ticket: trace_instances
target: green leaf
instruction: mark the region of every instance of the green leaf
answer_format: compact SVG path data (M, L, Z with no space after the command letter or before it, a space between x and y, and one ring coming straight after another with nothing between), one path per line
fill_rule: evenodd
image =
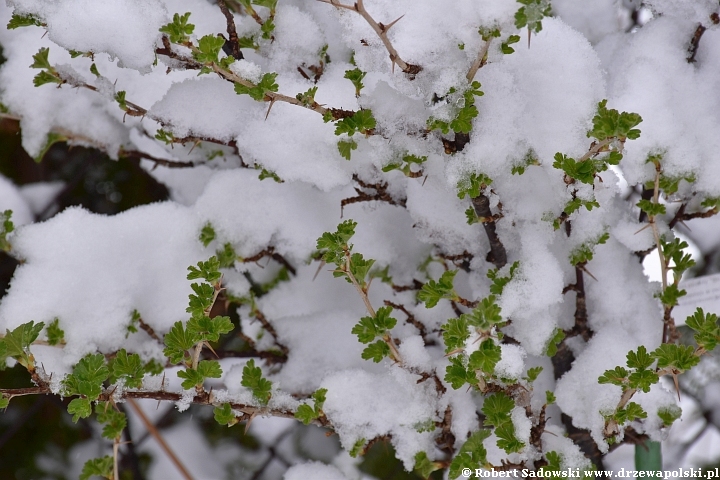
M685 296L687 292L684 290L679 288L677 284L669 284L665 289L665 290L657 294L657 298L663 303L663 305L672 307L678 305L679 299L680 297Z
M12 210L4 210L0 215L0 247L3 251L8 252L13 248L7 238L8 234L14 231L15 227L13 221L11 220L12 214Z
M219 264L219 268L229 268L233 267L235 263L238 259L238 255L236 253L232 244L228 242L226 242L221 249L216 250L216 256L218 260Z
M126 386L130 388L141 388L142 382L145 372L140 356L136 353L128 354L125 349L120 349L111 365L112 374L115 379L124 378Z
M437 462L432 462L427 456L426 452L422 451L416 454L414 458L415 461L413 469L415 471L423 478L429 478L432 473L433 472L442 468L441 464Z
M546 404L549 405L553 404L556 402L556 398L554 392L548 390L547 392L546 390Z
M301 102L303 106L308 107L312 106L315 102L315 96L317 92L318 87L314 86L309 89L304 93L300 93L296 95L296 99Z
M535 367L533 367L529 369L528 369L527 373L526 380L531 383L535 381L543 370L543 367L539 366Z
M166 131L161 128L157 132L154 138L168 145L172 144L174 141L174 136L172 132ZM117 101L117 96L116 99Z
M553 167L562 170L567 176L575 179L587 184L593 184L595 176L597 172L596 167L592 159L583 160L579 162L572 158L558 152L554 157Z
M306 404L301 404L298 408L295 414L295 418L301 421L303 424L308 425L314 421L317 417L315 411L310 405Z
M490 288L490 292L495 295L501 295L505 287L514 277L515 272L516 272L520 265L519 261L515 261L510 267L508 276L500 276L498 269L489 269L486 275L492 282Z
M474 371L468 371L462 357L450 357L450 364L446 368L446 374L444 378L447 383L451 384L452 388L457 390L466 383L473 385L477 385L478 381Z
M621 113L614 109L606 109L607 100L602 100L598 105L598 110L593 119L593 129L588 132L588 137L593 137L601 141L610 138L617 138L624 141L626 138L631 139L637 139L640 135L640 130L633 128L642 122L642 118L639 114L623 112Z
M445 353L449 353L465 347L465 343L470 336L469 324L464 315L459 318L453 318L443 325L442 330L443 339L446 346Z
M694 314L687 317L685 324L696 332L694 338L698 345L708 351L712 351L716 347L720 337L720 329L717 324L718 318L716 314L706 313L699 307Z
M581 208L581 207L585 207L587 211L591 211L595 207L599 208L600 206L598 202L595 199L591 200L583 200L579 198L574 198L565 205L564 212L568 215L570 215Z
M350 271L362 288L366 288L366 278L375 261L372 259L365 260L362 254L356 253L352 253L350 261ZM349 277L347 281L350 281Z
M3 396L5 395L0 394L0 409L5 409L9 406L10 398Z
M700 357L695 354L695 350L692 346L688 345L663 344L653 351L651 355L658 360L657 368L673 367L681 372L687 371L699 363Z
M575 266L579 265L583 265L589 262L593 259L595 246L606 243L609 238L609 234L606 232L596 239L584 243L572 250L570 258L570 263Z
M503 54L510 54L514 53L515 49L509 46L511 45L519 42L520 40L520 36L516 35L510 35L506 41L501 43L501 50Z
M429 280L418 293L417 296L418 301L425 303L426 308L433 308L442 299L448 299L452 298L456 295L453 288L453 279L457 272L448 270L443 273L438 281Z
M121 436L122 432L126 426L127 422L125 414L116 410L110 402L99 402L95 407L95 412L99 423L104 424L102 435L105 438L112 440Z
M638 207L649 216L652 217L659 215L664 215L666 212L666 208L664 204L654 203L650 200L642 199L637 204Z
M351 333L358 336L359 341L366 344L371 342L392 328L396 325L397 320L391 317L392 307L384 306L377 310L375 318L367 316L361 318L360 322L353 327Z
M554 333L549 342L545 352L548 357L553 357L557 352L558 346L562 341L565 337L565 333L561 328L556 328Z
M546 466L541 467L541 471L561 471L561 457L557 452L553 451L548 451L550 452L545 453L545 457L548 463ZM550 476L549 474L545 476Z
M316 247L323 255L323 260L328 263L335 264L339 267L345 263L345 249L351 250L352 246L347 243L354 234L357 223L351 220L346 220L338 225L338 230L334 233L325 232L317 241Z
M220 263L216 256L214 256L204 262L198 262L197 267L192 266L188 267L189 273L186 279L191 280L201 278L205 279L208 283L215 284L222 277L222 273L219 271Z
M506 422L496 428L494 432L498 439L496 443L498 447L502 449L507 453L513 453L521 451L524 448L525 444L516 437L514 425L510 422Z
M354 443L353 447L349 450L349 454L352 458L356 458L362 451L364 447L366 442L366 438L360 438Z
M199 239L205 248L216 238L216 234L214 228L210 223L206 223L203 227L200 234Z
M57 345L64 342L64 332L59 326L59 320L60 319L56 318L47 326L48 345Z
M73 395L77 394L86 396L91 400L96 400L102 391L102 383L109 377L110 373L109 369L106 365L104 355L99 354L89 354L82 358L73 368L73 373L64 380L65 385L68 390L68 394Z
M22 27L35 26L46 26L39 19L34 16L30 14L26 15L19 15L13 12L11 19L7 25L7 29L14 29Z
M363 109L356 112L351 116L340 119L335 124L335 135L340 135L344 133L351 137L358 132L365 134L368 133L376 127L376 121L372 114L372 111L368 109Z
M239 422L236 416L233 412L231 407L229 403L224 403L223 405L214 408L214 418L218 424L222 425L226 425L230 427Z
M73 414L73 422L76 423L81 418L86 418L90 416L92 412L90 401L88 398L74 398L68 405L68 413Z
M220 378L222 374L222 370L218 362L214 360L204 360L199 362L196 370L189 368L177 372L178 377L186 379L181 384L184 389L190 389L202 385L206 378Z
M169 359L170 363L175 364L180 363L185 357L188 349L193 348L200 338L196 335L184 329L182 322L178 321L173 326L169 332L165 335L164 340L166 347L163 352Z
M464 469L469 469L474 472L475 469L485 465L487 462L487 452L482 442L491 435L490 429L480 429L472 434L462 446L450 464L449 473L449 478L454 479L460 476Z
M620 386L624 386L628 379L630 372L622 367L618 366L613 370L606 370L603 375L598 378L598 384L612 384Z
M189 320L187 324L187 328L188 332L199 337L201 341L210 341L214 342L218 341L220 336L228 333L234 329L234 325L228 316L217 316L212 319L206 316L194 317Z
M641 390L646 393L650 391L651 386L659 381L659 376L654 372L650 370L638 370L638 371L631 373L628 378L628 383L629 387Z
M682 409L676 405L671 405L660 407L657 412L659 417L662 421L664 426L668 427L672 425L676 420L680 418L682 413Z
M88 480L93 476L100 476L109 479L113 479L113 469L114 461L112 456L105 456L101 458L90 459L86 462L79 477L79 480Z
M357 149L358 145L352 138L348 140L339 140L337 144L338 150L342 157L349 161L351 158L351 152Z
M480 301L476 307L471 312L464 314L459 317L465 319L469 325L473 326L480 330L487 332L494 326L502 322L501 309L496 303L496 299L495 295L490 295Z
M379 340L373 343L372 343L365 348L362 353L361 357L366 360L372 360L376 363L379 363L384 357L389 357L391 353L390 348L383 340Z
M366 73L362 71L358 68L351 70L347 70L345 73L344 78L349 79L353 84L355 88L355 93L356 97L360 97L360 92L364 86L361 80L365 77Z
M457 186L458 192L458 198L463 199L467 196L472 199L478 197L484 189L492 183L492 180L487 175L480 173L472 173L470 176L458 182Z
M37 338L44 326L44 323L40 322L36 324L32 321L17 327L11 331L6 329L6 334L4 340L7 350L7 355L16 359L25 356L29 351L29 347Z
M187 12L181 16L177 13L174 14L172 23L166 24L159 29L160 32L168 34L171 43L181 44L189 41L189 36L194 32L195 25L187 23L191 13Z
M495 366L501 357L501 347L497 345L490 339L485 339L480 345L479 349L471 354L469 358L468 368L472 370L479 370L490 376L494 372Z
M496 392L486 397L482 407L482 411L486 417L484 423L485 426L493 426L497 428L507 422L511 422L511 413L516 404L513 399L503 392Z
M251 390L254 396L262 405L266 405L270 399L272 394L272 383L266 379L262 377L262 370L258 367L255 366L254 359L250 359L243 369L241 385Z
M251 87L239 83L235 83L234 88L236 93L241 95L243 94L247 94L256 101L264 101L267 92L278 92L279 87L275 80L278 74L276 73L265 73L259 82L255 85Z
M627 361L627 367L639 370L644 370L648 368L653 364L654 360L652 356L648 353L646 347L643 345L639 345L637 352L631 351L626 355Z
M476 106L471 104L467 104L458 111L454 119L450 123L450 127L457 133L470 133L472 129L472 119L478 116L478 111Z
M530 30L539 33L542 29L542 19L551 15L551 8L549 0L516 0L523 5L515 14L515 26L520 29L526 27Z
M45 47L39 49L38 53L34 54L32 57L34 61L30 67L33 68L52 70L53 68L48 59L49 53L49 48Z
M50 83L58 84L62 84L63 80L56 75L48 71L44 70L39 73L33 78L33 83L35 87L38 87Z
M450 130L449 123L443 120L437 119L431 116L427 121L428 130L431 131L438 129L444 134L448 134Z
M618 409L614 416L620 425L621 425L627 422L631 422L637 419L642 419L647 418L647 414L640 405L634 402L629 402L626 407L622 409Z

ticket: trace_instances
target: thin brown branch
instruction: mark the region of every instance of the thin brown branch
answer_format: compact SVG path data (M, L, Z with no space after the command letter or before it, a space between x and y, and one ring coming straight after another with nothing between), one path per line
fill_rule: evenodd
M388 300L384 300L384 305L389 306L404 313L407 317L405 321L410 324L416 327L426 346L434 343L427 340L427 330L424 324L415 318L415 316L410 312L403 305L394 303Z
M226 29L229 37L228 41L230 46L230 53L236 60L240 60L244 58L241 51L235 23L233 15L228 9L225 0L218 0L218 6L225 17L227 25Z
M191 168L197 166L192 162L176 161L158 158L141 151L135 150L126 150L122 149L117 153L120 157L132 159L145 159L153 162L157 165L169 168Z
M186 480L193 480L193 477L168 444L152 422L148 418L142 410L132 398L128 398L127 401L144 425L147 430L157 442L161 448Z
M389 55L393 69L396 63L407 76L412 80L422 69L420 65L415 65L405 62L400 56L388 38L387 33L391 27L395 25L402 17L402 16L387 25L375 21L365 8L363 0L358 0L352 5L345 5L338 2L338 0L317 0L319 1L330 4L340 9L345 9L354 11L361 15L376 33L383 43Z
M280 254L276 252L274 246L270 246L258 253L250 257L246 257L242 259L242 262L245 263L257 262L263 258L267 257L271 258L282 265L294 276L296 275L296 269Z
M353 174L353 180L358 183L359 187L353 187L358 194L354 197L350 197L341 200L341 218L345 206L351 204L362 202L379 201L385 202L395 206L405 207L406 201L405 199L395 200L387 191L388 183L382 182L373 184L362 181L357 174ZM368 193L361 189L370 190L374 190L374 192Z
M687 63L692 63L696 62L695 57L699 48L700 41L703 35L707 28L699 23L696 29L690 42L688 49Z
M277 332L274 327L267 319L261 311L255 307L252 312L253 316L259 321L263 327L274 339L275 343L285 356L287 357L289 350L287 346L280 342Z
M499 269L503 267L507 262L507 253L504 246L497 235L495 221L488 221L482 223L490 244L490 251L487 255L486 260L494 265ZM479 196L472 199L472 204L476 214L480 218L494 218L489 205L489 199L483 192Z
M476 59L472 65L466 76L468 82L472 82L478 70L484 66L487 62L488 52L491 42L491 38L486 41L480 49L478 55Z

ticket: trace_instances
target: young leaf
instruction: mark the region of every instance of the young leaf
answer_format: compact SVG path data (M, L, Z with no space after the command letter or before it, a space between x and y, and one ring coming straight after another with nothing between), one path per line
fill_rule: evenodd
M464 314L462 314L460 318L464 318L468 324L475 327L479 330L485 331L489 331L493 326L502 322L501 309L496 303L496 298L493 294L480 301L476 307L471 312Z
M220 263L216 256L214 256L205 261L198 262L197 267L192 266L188 267L190 273L186 276L188 280L192 280L202 278L209 283L213 284L219 280L222 276L221 272L219 271Z
M416 454L414 458L415 462L414 465L413 470L419 473L422 478L429 478L432 473L433 472L442 468L442 464L436 462L432 462L427 456L426 452L422 451Z
M630 388L634 388L642 391L646 393L650 391L651 386L659 381L659 376L654 372L650 370L640 370L630 374L628 378L628 384Z
M695 331L694 340L707 351L711 351L716 347L720 337L720 329L717 324L718 318L716 314L706 313L699 307L695 313L687 318L685 322L687 326Z
M82 358L73 368L73 373L64 379L63 384L68 395L82 395L88 397L89 400L96 400L102 391L102 383L110 376L110 371L105 363L105 359L103 355L99 354L89 354Z
M233 330L234 326L228 316L217 316L212 319L206 316L202 316L200 317L194 317L189 320L187 324L187 329L189 333L196 335L202 340L215 342L219 340L220 335L226 334Z
M659 408L657 413L662 421L664 426L671 426L675 421L681 417L682 413L681 408L673 404L667 406Z
M372 114L372 110L364 109L356 112L351 116L340 119L335 124L335 135L340 135L344 133L351 137L358 132L365 134L372 130L376 127L376 121Z
M425 284L417 295L418 300L425 303L426 308L433 308L442 299L449 299L456 295L453 288L453 279L457 272L456 270L454 271L448 270L443 273L438 281L430 280Z
M514 425L509 421L497 427L494 432L498 438L497 442L497 446L502 449L507 453L513 453L521 451L525 445L525 444L516 437Z
M178 321L173 326L169 332L165 335L164 340L166 347L163 352L165 356L167 356L172 364L180 363L185 357L188 350L193 347L199 340L199 336L184 329L182 322Z
M264 101L267 92L278 92L279 87L275 80L278 74L276 73L265 73L259 82L255 85L251 87L237 83L234 86L235 92L240 95L245 94L249 95L252 98L257 101Z
M232 410L229 403L225 403L221 406L214 408L214 417L217 423L221 425L226 425L230 427L239 422Z
M543 370L543 367L539 366L535 367L533 367L529 369L528 369L527 373L526 380L531 383L535 381Z
M390 356L391 353L390 348L383 340L379 340L373 343L372 343L365 348L362 353L361 357L366 360L372 360L376 363L378 363L384 358Z
M94 409L99 423L104 424L102 435L105 438L112 440L121 436L123 430L126 426L127 422L125 414L116 410L109 402L99 402Z
M627 382L630 372L622 367L618 366L613 370L606 370L603 375L598 378L598 384L612 384L622 386Z
M190 16L190 12L187 12L181 16L177 13L174 14L172 23L166 24L159 29L160 32L168 34L170 42L178 44L189 42L189 36L193 33L195 26L192 24L187 23Z
M548 357L553 357L557 352L559 343L565 338L565 333L561 328L556 328L552 338L550 340L547 347L545 352Z
M306 404L301 404L298 408L294 415L296 419L300 420L303 424L308 425L314 421L317 417L314 410L310 405Z
M141 388L145 371L140 356L135 353L129 355L125 349L121 349L118 353L111 365L112 375L115 379L124 378L126 386L130 388Z
M356 97L360 97L360 92L364 86L361 80L365 77L366 73L362 71L358 68L351 70L347 70L345 73L344 78L349 79L353 84L355 88L355 93Z
M593 119L593 129L588 132L588 137L593 137L599 140L603 140L609 138L617 138L624 141L626 138L631 139L636 139L640 137L641 130L633 128L642 122L642 118L639 114L623 112L621 113L614 109L606 109L607 100L602 100L598 105L598 110Z
M52 70L52 66L49 62L48 55L49 57L49 48L45 47L39 49L38 53L34 54L32 57L34 61L30 66L32 68Z
M482 407L482 411L486 417L484 423L486 425L497 427L503 424L511 421L510 414L515 406L515 402L503 392L496 392L486 397Z
M266 406L272 395L271 391L272 383L266 379L262 377L262 370L258 367L255 366L254 359L250 359L243 369L241 385L251 390L254 397L262 404Z
M75 424L81 418L86 418L90 416L92 412L90 401L88 398L74 398L68 405L68 413L74 415L72 419Z
M447 323L443 325L442 330L443 339L446 346L445 352L449 353L465 347L465 343L470 336L469 326L467 318L462 317L449 319Z
M17 327L11 331L6 329L6 333L2 343L5 345L5 355L13 358L27 368L34 367L31 363L29 346L37 339L45 324L41 322L36 324L32 321Z
M626 355L627 359L627 365L629 368L633 368L637 370L644 370L648 368L653 364L654 360L652 356L648 353L646 347L643 345L639 345L637 352L631 351Z
M93 476L100 476L109 479L113 479L113 467L114 461L112 456L107 456L100 458L89 459L84 465L78 480L88 480Z
M351 152L357 149L358 145L352 138L348 140L339 140L337 144L338 150L342 157L349 161L351 158Z
M487 461L487 452L482 442L491 435L490 429L480 429L472 434L463 445L451 462L449 470L449 478L454 479L460 476L463 471L467 469L473 471L477 468L485 465Z
M205 248L216 238L216 234L214 228L210 223L206 223L203 227L200 234L199 239Z
M495 344L491 339L486 339L481 344L478 350L472 353L469 358L468 368L472 370L479 370L488 375L490 375L494 372L495 366L501 357L501 350L500 346Z
M694 354L695 349L690 345L661 344L651 355L658 360L657 368L673 367L681 372L687 371L699 363L700 357Z
M22 27L33 26L44 26L46 25L34 16L29 14L27 15L21 15L13 13L11 18L7 26L8 30Z

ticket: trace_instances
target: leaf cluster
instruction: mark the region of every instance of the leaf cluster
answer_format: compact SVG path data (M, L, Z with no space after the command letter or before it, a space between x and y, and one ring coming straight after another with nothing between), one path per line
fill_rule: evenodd
M468 134L472 129L472 121L479 113L475 103L475 97L485 95L480 89L482 84L474 80L462 93L459 102L462 106L457 109L453 117L449 122L431 117L427 121L428 131L439 130L444 134L448 134L451 129L456 133L461 133ZM458 91L452 88L445 97L451 97Z
M349 116L341 119L335 122L335 135L338 136L345 133L349 136L352 136L357 133L369 134L376 126L376 121L372 114L372 111L368 109L362 109Z
M323 233L321 237L317 240L316 247L318 251L322 254L322 258L326 263L333 264L340 268L344 265L346 253L352 249L352 245L348 243L354 234L357 223L351 220L346 220L338 225L336 232L332 233L328 232Z
M33 68L42 69L42 71L35 76L33 80L34 86L37 87L48 83L61 84L64 82L60 77L55 68L50 64L48 56L49 56L49 48L44 47L39 49L38 53L33 55L33 62L30 67Z
M573 249L570 256L570 262L573 266L584 265L592 260L594 255L594 250L597 245L605 244L609 238L609 233L605 232L594 240L586 242Z
M113 472L114 460L112 456L103 456L105 457L91 459L86 462L79 477L79 480L88 480L93 476L99 476L111 480L114 476Z
M459 199L464 199L466 196L471 199L479 196L484 189L492 183L492 179L486 175L481 173L473 173L467 177L461 180L457 184L457 195Z
M383 336L396 325L397 320L390 316L393 308L385 306L378 309L375 317L368 316L362 317L360 321L353 327L351 333L358 336L358 340L363 344L367 344L379 337Z
M485 416L484 425L494 427L496 436L498 437L497 446L502 449L507 453L519 452L524 447L524 443L519 440L515 435L515 429L511 417L512 410L516 407L513 399L503 392L496 392L485 398L482 409Z
M189 36L194 32L195 25L187 23L191 13L187 12L182 15L175 13L173 17L173 21L161 27L159 31L167 34L171 43L180 44L187 44L189 41Z
M11 18L6 27L9 30L18 28L22 27L35 26L40 26L45 28L46 24L32 14L21 15L13 13Z
M400 170L404 175L409 176L413 176L414 172L412 170L412 165L421 165L427 161L427 156L417 156L412 154L408 154L403 156L401 160L392 162L389 163L382 168L382 172L389 172L395 170Z
M307 403L301 404L298 408L295 414L295 418L301 421L303 424L308 425L317 419L324 415L322 409L326 399L327 389L323 388L320 388L313 393L311 397L314 403L312 407Z
M14 359L24 367L30 371L35 369L34 358L30 351L30 346L37 338L44 327L44 323L41 322L36 324L32 321L21 325L12 330L6 329L6 333L4 338L0 339L0 364L4 367L6 358L9 357Z
M361 90L365 86L362 82L363 78L366 76L366 72L364 72L358 68L356 68L351 70L347 70L345 73L344 78L350 80L355 88L355 96L359 98Z
M229 403L225 403L221 406L214 407L214 418L218 424L223 425L227 425L229 428L239 422Z
M500 269L492 269L488 270L487 274L487 278L491 280L490 292L494 295L501 295L503 292L505 286L513 279L516 272L519 267L520 263L519 261L515 261L509 268L509 276L501 276L499 273Z
M188 368L177 372L177 376L184 379L181 384L182 388L187 390L199 386L201 386L206 378L220 378L222 374L222 370L218 361L214 360L201 360L198 364L196 369Z
M99 423L104 424L102 432L102 436L107 439L112 440L120 437L127 424L127 420L125 414L119 411L109 402L99 402L95 407L96 416Z
M587 134L588 138L593 137L601 141L606 139L613 138L623 141L626 139L636 139L640 137L641 130L635 128L638 124L642 122L642 118L639 114L624 112L620 113L618 110L606 108L607 98L599 102L597 112L593 119L593 128Z
M706 351L712 351L717 345L720 340L720 329L717 324L718 318L716 314L709 313L705 313L702 308L698 308L693 315L687 317L685 322L688 327L695 331L694 338L698 345Z
M68 412L73 415L73 422L77 422L81 418L87 418L92 412L91 405L91 401L95 401L101 395L103 382L110 376L110 370L106 364L104 356L99 354L89 354L82 358L73 368L73 372L65 377L62 382L64 395L69 396L79 395L80 397L72 400L68 406Z
M549 0L517 0L517 2L523 5L515 14L515 26L518 28L522 28L526 27L530 30L539 33L542 29L542 20L546 17L550 16L552 12L551 6Z
M448 478L455 478L459 477L464 469L470 469L473 471L480 466L487 465L487 451L483 444L484 440L488 438L491 434L490 429L480 429L473 433L462 446L459 450L457 454L453 459L450 465Z
M666 262L672 262L672 264L668 264L668 268L673 270L675 279L675 283L679 282L685 272L694 266L696 262L692 258L690 254L685 252L689 246L686 242L677 238L672 241L668 242L661 240L661 248Z
M450 299L457 298L457 294L454 290L453 283L454 278L457 273L457 270L449 270L444 272L438 280L430 280L426 283L423 286L417 295L418 301L425 303L426 308L434 308L441 299Z
M252 86L248 86L238 83L234 83L234 89L236 93L240 95L245 94L249 95L253 99L257 101L265 101L267 92L278 92L279 87L275 80L278 74L276 73L265 73L257 84Z

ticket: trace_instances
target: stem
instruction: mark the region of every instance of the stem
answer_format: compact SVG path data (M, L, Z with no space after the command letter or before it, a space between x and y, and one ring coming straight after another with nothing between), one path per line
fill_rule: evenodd
M129 398L128 402L140 419L150 434L157 442L173 463L181 473L185 480L193 480L193 478L189 472L164 439L160 433L133 399Z
M120 436L115 437L113 444L113 480L120 480L119 473L118 458L119 450L119 446Z
M317 0L319 1L330 4L338 8L346 9L354 11L362 16L380 38L389 54L392 65L397 64L401 69L405 73L413 76L421 71L422 67L405 62L399 55L388 38L387 33L391 27L397 23L402 17L402 16L387 25L375 21L365 8L363 0L358 0L352 5L339 4L337 0Z
M478 70L484 66L487 62L488 51L492 39L488 39L481 48L476 59L472 65L466 76L468 82L471 82L474 78Z

